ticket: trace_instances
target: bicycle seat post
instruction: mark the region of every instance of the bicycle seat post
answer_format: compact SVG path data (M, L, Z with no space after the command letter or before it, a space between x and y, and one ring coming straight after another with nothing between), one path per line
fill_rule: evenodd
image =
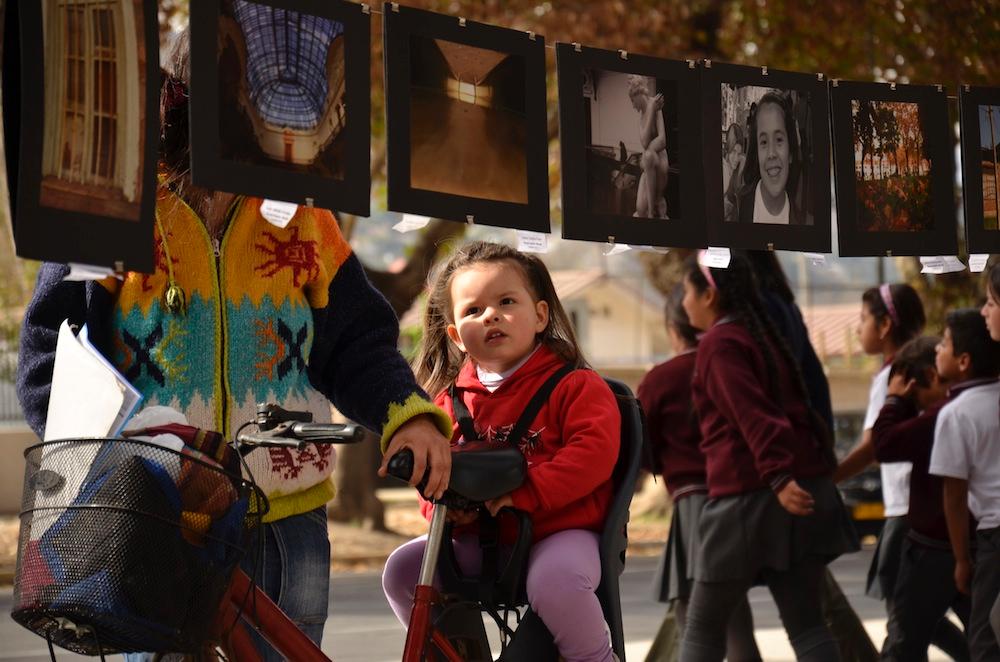
M446 521L448 508L445 504L438 502L434 506L425 550L422 561L419 580L419 584L428 586L432 585L439 555Z

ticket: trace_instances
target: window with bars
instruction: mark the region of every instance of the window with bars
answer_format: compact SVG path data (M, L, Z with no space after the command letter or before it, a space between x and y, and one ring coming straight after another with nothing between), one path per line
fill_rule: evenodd
M55 0L51 19L54 23L49 38L57 38L51 48L57 52L51 64L61 71L58 103L53 106L61 109L61 116L56 124L57 138L52 142L56 152L47 159L46 174L74 184L121 187L117 155L119 116L121 42L120 35L122 23L120 2L116 0Z
M267 6L245 0L233 0L234 15L243 33L248 53L247 78L251 102L263 120L271 125L294 130L310 131L316 128L325 114L328 94L327 59L332 41L343 33L343 24L331 19Z

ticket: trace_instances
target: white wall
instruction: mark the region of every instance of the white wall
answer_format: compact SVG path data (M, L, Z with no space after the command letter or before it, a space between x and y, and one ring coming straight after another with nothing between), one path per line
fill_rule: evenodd
M630 152L640 151L639 128L640 114L633 107L629 96L627 74L594 69L595 81L596 99L591 99L592 137L591 144L618 147L619 141L623 141Z
M586 317L586 331L582 340L586 357L596 366L605 365L645 364L665 358L667 347L667 339L661 315L657 314L636 296L623 296L623 291L616 286L604 283L589 289L586 295L588 313Z

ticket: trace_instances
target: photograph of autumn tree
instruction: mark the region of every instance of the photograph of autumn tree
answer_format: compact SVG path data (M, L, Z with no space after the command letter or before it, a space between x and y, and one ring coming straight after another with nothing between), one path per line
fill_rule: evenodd
M979 105L981 163L983 199L984 229L991 230L998 230L998 206L997 202L998 182L998 151L1000 151L1000 106L992 105Z
M886 232L911 232L931 229L933 225L933 207L931 197L931 164L923 131L920 105L916 103L863 100L856 99L851 102L855 157L856 194L858 205L858 228L863 231Z

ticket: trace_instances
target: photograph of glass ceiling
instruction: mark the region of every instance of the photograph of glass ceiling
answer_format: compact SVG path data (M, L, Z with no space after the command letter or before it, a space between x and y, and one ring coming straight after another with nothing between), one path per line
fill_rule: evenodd
M331 42L343 33L343 23L330 19L272 7L244 0L233 0L235 16L243 32L247 50L247 79L251 101L264 121L277 127L306 131L314 130L325 113L328 93L327 60Z

